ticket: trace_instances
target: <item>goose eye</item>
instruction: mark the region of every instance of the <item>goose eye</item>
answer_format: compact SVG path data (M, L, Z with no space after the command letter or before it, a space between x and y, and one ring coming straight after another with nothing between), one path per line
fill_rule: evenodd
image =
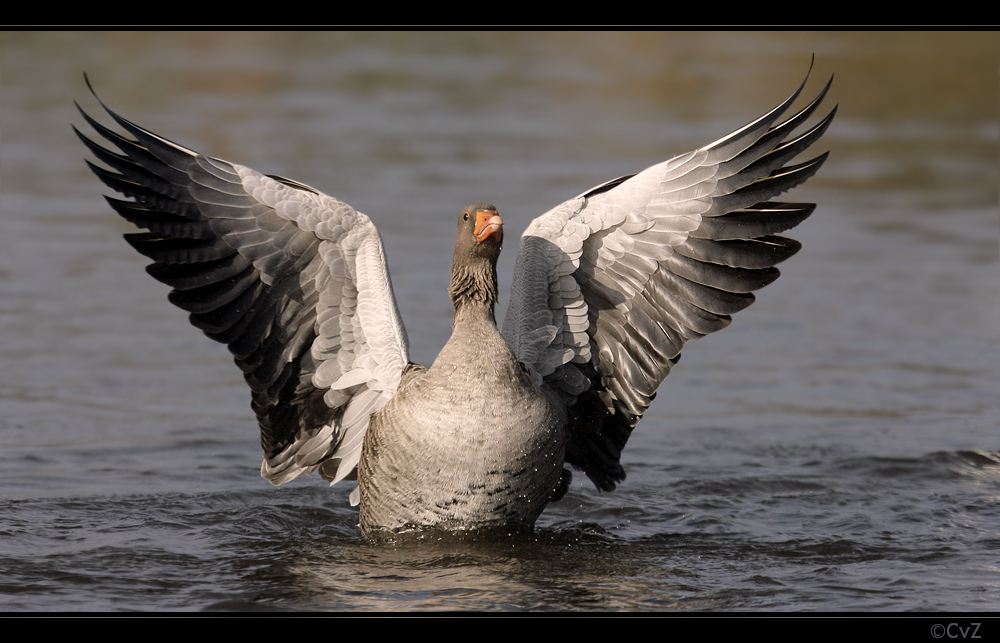
M469 219L469 213L465 212L467 213L463 213L463 219L464 221L468 221Z

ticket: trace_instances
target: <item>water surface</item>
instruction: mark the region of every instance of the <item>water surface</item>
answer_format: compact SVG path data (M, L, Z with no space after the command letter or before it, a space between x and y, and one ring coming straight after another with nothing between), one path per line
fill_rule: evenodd
M195 34L3 33L0 152L0 609L8 611L235 610L870 611L995 610L1000 608L1000 452L997 374L1000 340L997 39L981 34L546 34ZM501 300L511 279L515 238L534 216L594 185L715 140L781 102L801 82L813 52L818 57L807 94L837 74L828 102L841 104L837 120L815 149L832 151L825 168L790 198L820 206L793 234L805 247L727 330L689 345L625 450L626 481L615 493L599 493L580 475L565 500L546 510L533 537L369 543L361 539L345 487L306 477L276 489L259 477L260 450L247 390L225 349L192 329L120 234L130 230L105 204L69 123L82 124L72 100L97 113L81 77L86 70L103 99L123 115L190 148L314 185L369 214L382 233L414 360L429 365L451 331L447 286L456 212L469 202L490 201L500 207L511 240L500 261Z

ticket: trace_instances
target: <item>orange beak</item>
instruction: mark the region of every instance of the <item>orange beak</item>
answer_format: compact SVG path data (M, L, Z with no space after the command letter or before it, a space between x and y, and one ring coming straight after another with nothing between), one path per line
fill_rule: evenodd
M492 210L476 211L476 222L474 234L478 242L483 243L487 238L492 237L499 242L502 240L502 229L503 221L496 211Z

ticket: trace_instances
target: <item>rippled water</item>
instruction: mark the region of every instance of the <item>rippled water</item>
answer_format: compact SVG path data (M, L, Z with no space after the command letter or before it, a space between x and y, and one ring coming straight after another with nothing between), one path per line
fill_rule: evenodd
M983 611L1000 609L1000 414L997 410L1000 348L1000 229L997 218L997 47L991 35L750 34L2 34L0 205L0 611L210 610ZM716 139L773 106L797 86L814 51L818 57L810 92L836 72L830 101L842 104L836 122L817 148L832 150L827 166L792 198L818 202L817 213L794 232L805 247L727 330L690 345L625 451L628 480L614 493L600 494L579 476L567 497L544 513L535 534L469 539L428 536L384 544L362 540L344 488L305 478L275 489L258 476L260 455L248 392L225 350L194 331L120 236L129 230L105 204L68 124L81 124L71 101L95 108L80 75L86 69L103 99L128 118L195 149L315 185L369 214L382 232L415 360L429 364L449 334L448 270L453 242L452 213L469 202L488 200L499 206L513 238L535 215L588 187ZM501 259L501 285L510 283L512 245Z

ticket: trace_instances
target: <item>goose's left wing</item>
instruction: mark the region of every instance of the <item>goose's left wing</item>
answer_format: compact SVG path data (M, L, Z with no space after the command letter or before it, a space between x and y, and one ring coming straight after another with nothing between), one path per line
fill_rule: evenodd
M819 169L827 154L793 166L785 164L824 134L837 109L798 137L785 139L812 114L828 91L832 78L816 99L786 121L775 124L802 91L805 81L791 97L765 115L712 144L651 167L638 174L610 181L562 204L532 222L520 241L511 299L502 332L518 359L524 363L539 387L545 387L561 399L567 410L571 432L566 461L585 472L602 490L610 490L626 476L619 462L622 448L688 341L728 326L732 315L755 301L751 292L772 282L779 274L774 265L796 253L800 246L796 241L775 235L800 223L813 211L815 204L769 202L773 197L805 181Z

